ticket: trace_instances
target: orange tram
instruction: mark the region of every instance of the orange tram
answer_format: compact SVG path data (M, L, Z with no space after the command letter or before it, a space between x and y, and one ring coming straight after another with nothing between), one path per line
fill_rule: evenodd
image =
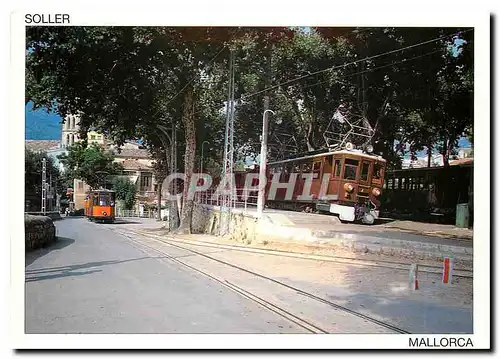
M104 189L98 190L91 190L88 194L85 200L85 216L91 221L99 221L111 223L115 221L115 192L110 190Z
M350 222L355 221L361 221L366 224L372 224L379 217L380 205L380 197L383 189L386 160L381 157L358 150L339 150L330 152L314 154L301 157L268 163L268 184L265 192L269 192L269 182L273 176L279 176L279 182L288 182L293 173L298 174L292 197L285 197L286 190L282 188L277 190L276 195L272 200L267 200L267 206L271 208L294 210L315 209L320 212L324 212L338 215L341 220ZM301 196L304 186L308 186L302 175L307 173L312 173L312 181L310 189L311 196L307 199ZM325 174L329 175L324 181Z

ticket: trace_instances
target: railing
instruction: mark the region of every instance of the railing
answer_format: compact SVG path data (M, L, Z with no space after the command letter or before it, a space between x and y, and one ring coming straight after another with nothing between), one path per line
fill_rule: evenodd
M250 207L256 207L257 205L258 191L254 190L248 190L240 188L236 188L236 198L232 198L232 208L242 208L246 211ZM215 189L211 189L206 191L200 192L196 192L194 197L194 201L199 204L203 204L217 206L222 206L227 195L216 191Z
M152 219L156 218L157 214L155 211L153 211L149 210L140 212L141 211L135 210L131 210L117 209L114 215L118 218L132 217L135 218L148 218Z

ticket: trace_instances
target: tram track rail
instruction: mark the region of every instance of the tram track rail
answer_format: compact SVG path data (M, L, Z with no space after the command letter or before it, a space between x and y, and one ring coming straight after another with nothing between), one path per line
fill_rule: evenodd
M188 244L193 246L206 247L234 250L237 251L268 255L329 262L341 264L347 264L359 266L384 268L405 271L409 271L411 264L402 262L398 262L379 259L356 258L332 255L323 255L309 254L280 250L261 248L250 248L245 246L213 243L184 239L180 240L168 237L168 241L184 244ZM435 265L417 263L419 268L419 272L440 275L442 275L442 267ZM453 269L453 277L473 279L473 271L466 269ZM161 240L165 240L165 238L158 238L159 236L141 231L135 231L131 230L133 233Z
M240 266L236 264L225 261L195 250L187 248L168 239L159 239L152 236L145 235L148 239L204 258L271 282L285 288L292 290L297 294L326 305L345 314L352 315L371 323L399 334L412 334L408 331L386 322L377 319L311 293L265 275ZM134 238L126 233L119 231L115 232L127 238L132 242L158 253L177 263L203 275L238 293L244 297L261 306L296 324L311 333L322 334L328 334L329 332L306 319L298 316L292 313L281 306L274 304L269 301L226 280L222 280L203 270L186 263L178 258ZM136 236L145 234L135 232Z

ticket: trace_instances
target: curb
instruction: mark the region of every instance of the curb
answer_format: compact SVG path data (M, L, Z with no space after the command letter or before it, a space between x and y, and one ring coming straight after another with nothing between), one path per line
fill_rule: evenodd
M446 256L451 256L459 260L466 261L472 261L473 255L473 248L458 246L446 245L416 241L410 241L361 235L341 233L337 233L332 237L330 232L328 236L324 236L326 231L312 231L313 242L320 244L324 244L350 248L356 251L392 254L402 254L408 256L419 256L432 259L442 258Z

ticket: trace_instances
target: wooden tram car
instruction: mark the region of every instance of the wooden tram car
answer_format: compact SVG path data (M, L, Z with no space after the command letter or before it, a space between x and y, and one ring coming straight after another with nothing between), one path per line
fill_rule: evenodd
M473 159L466 159L452 163L448 166L400 169L387 172L382 199L384 209L391 217L408 216L414 219L437 221L454 224L457 204L469 203L469 215L472 220L473 212Z
M380 209L380 198L384 184L384 174L386 167L386 160L379 156L366 153L362 150L346 149L334 151L312 154L301 157L268 163L267 173L266 200L266 205L271 208L298 210L314 209L320 212L325 212L338 215L341 220L350 222L359 220L366 224L372 224L379 217ZM273 199L268 197L273 176L279 176L279 183L287 183L293 173L297 174L295 186L291 198L285 198L286 188L278 188ZM312 182L309 193L311 198L302 197L304 186L308 186L303 175L312 172ZM325 175L330 174L329 178Z
M115 218L115 192L110 190L104 189L98 190L91 190L88 194L85 200L85 208L84 212L86 217L91 221L114 222Z

